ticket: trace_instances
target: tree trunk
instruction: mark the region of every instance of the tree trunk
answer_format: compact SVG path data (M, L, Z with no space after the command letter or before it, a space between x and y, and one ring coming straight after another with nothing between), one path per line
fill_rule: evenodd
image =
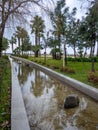
M35 45L37 45L37 30L35 33Z
M3 37L5 25L3 24L2 28L0 28L0 58L2 55L2 46L3 42L2 44L3 38Z
M12 44L12 54L13 52L13 42Z
M87 48L86 46L84 54L84 59L86 57L87 53Z
M59 53L60 56L59 57L61 60L61 35L59 33L58 35L59 47L60 55Z
M94 62L94 58L95 46L95 39L94 41L94 46L92 47L91 60L92 63L90 64L92 64L91 67L92 72L95 72Z
M64 44L64 48L65 58L65 65L67 65L67 53L66 44Z
M38 51L35 51L35 57L38 57Z
M19 56L20 54L20 38L18 38L18 42L19 52Z
M44 58L44 63L46 63L46 45L45 47Z
M98 40L97 43L97 52L96 56L98 57Z
M21 47L22 45L22 57L23 55L23 37L21 40L22 42Z
M2 39L3 39L1 35L0 37L0 58L2 55Z
M91 45L90 54L89 56L91 59L92 55L92 47Z
M73 49L74 51L74 63L76 60L76 50L75 45Z

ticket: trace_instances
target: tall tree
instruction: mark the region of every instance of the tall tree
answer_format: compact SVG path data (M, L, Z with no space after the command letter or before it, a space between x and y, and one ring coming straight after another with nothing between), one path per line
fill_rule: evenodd
M72 17L69 22L66 35L66 41L71 48L73 49L74 53L74 58L76 58L76 51L77 45L79 41L77 40L79 40L78 33L79 20L74 19L73 16Z
M22 27L18 26L17 25L15 35L18 41L19 54L20 56L20 49L21 37L21 28Z
M88 15L86 18L86 20L88 24L88 30L87 30L89 35L88 38L91 42L90 46L91 44L91 53L90 57L91 55L92 65L92 71L94 72L95 71L94 64L94 60L95 46L97 39L97 33L98 27L95 25L98 25L98 13L95 11L97 11L97 7L95 3L89 10Z
M22 54L24 50L25 53L27 51L31 51L32 49L32 47L29 36L27 34L27 36L23 38L22 45L21 44L22 48L21 46L22 50Z
M27 40L28 42L27 43L29 44L29 38L28 33L24 28L20 28L20 36L21 42L21 46L22 56L23 54L23 45Z
M83 40L85 40L85 44L87 48L88 46L90 49L90 55L91 59L92 63L91 61L92 65L91 69L94 73L95 70L94 65L94 60L95 48L96 42L98 38L97 39L98 35L98 15L97 11L98 7L98 1L97 3L95 2L93 3L92 4L92 5L88 10L86 18L84 20L86 21L83 22L81 28L80 26L80 31L82 34L81 35Z
M50 16L54 30L54 32L55 36L58 41L59 45L59 50L61 50L61 38L62 34L64 38L65 35L66 29L66 24L67 16L69 15L68 10L69 12L69 8L67 7L66 6L65 0L60 0L62 1L57 1L57 4L54 10L54 12L51 12Z
M9 47L9 43L7 38L3 37L3 42L2 51L5 51L6 53L6 51Z
M0 57L2 53L1 54L2 48L2 42L4 33L5 27L8 21L16 21L14 22L19 21L17 22L22 21L24 21L22 20L27 18L26 16L33 14L30 12L32 11L29 7L35 4L35 5L42 6L44 9L44 7L45 6L41 5L41 0L17 0L19 1L15 0L0 0ZM53 0L49 0L51 1Z
M23 45L26 40L27 38L28 40L28 32L23 28L19 26L17 26L17 29L15 35L17 37L18 41L18 45L20 52L19 50L19 55L21 50L22 52L22 56L23 54Z
M42 18L43 17L41 17L37 15L36 15L32 21L31 22L31 30L32 28L31 33L34 33L35 35L35 44L36 46L40 45L40 39L43 35L45 26L44 21ZM36 52L36 56L38 57L38 54L39 48Z
M9 41L12 47L12 54L14 49L14 44L16 44L16 37L13 35Z

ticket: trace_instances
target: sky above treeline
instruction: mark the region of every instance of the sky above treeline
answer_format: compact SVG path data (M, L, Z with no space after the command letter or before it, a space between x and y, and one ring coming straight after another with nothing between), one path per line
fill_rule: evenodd
M83 5L83 3L79 0L65 0L66 2L66 6L68 6L70 10L71 11L75 6L77 8L77 12L76 17L80 19L81 19L81 17L85 15L86 11L86 9ZM9 29L9 32L7 29L5 32L5 38L7 36L9 39L13 33L13 29ZM34 6L34 8L37 13L35 13L41 15L40 9L36 6ZM46 24L47 22L48 26L46 25L48 29L50 28L49 23L50 25L49 20L50 19L47 19L47 18L44 14L44 17L42 13L43 18L44 18L48 20L47 21ZM8 53L11 52L11 46L7 51ZM45 0L45 1L46 5L49 5L49 3L46 3L47 2L49 1L47 0ZM72 53L72 49L71 50L70 48L69 53ZM55 4L57 1L59 0L55 0ZM53 8L53 6L50 6L50 8ZM29 30L29 35L30 33L30 28ZM33 40L34 42L34 37Z

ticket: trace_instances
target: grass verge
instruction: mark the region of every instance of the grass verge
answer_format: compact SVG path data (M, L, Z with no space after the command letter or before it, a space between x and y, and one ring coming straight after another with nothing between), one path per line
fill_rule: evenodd
M0 81L0 130L8 130L12 129L10 127L11 111L11 99L10 101L11 97L11 70L10 63L7 57L6 59L4 58L0 58L0 78L1 76Z
M92 86L98 88L98 83L91 82L88 80L88 76L91 72L91 62L78 62L68 61L67 66L64 66L68 69L66 70L70 70L69 73L64 71L61 72L60 70L63 66L63 62L62 58L61 60L55 60L51 58L48 58L47 56L46 63L44 63L44 58L42 57L37 58L33 57L28 57L29 60L36 62L39 64L41 64L49 68L53 69L58 72L70 77L75 79L84 83ZM98 73L98 62L95 62L95 69L97 75ZM75 73L70 73L73 71ZM56 69L53 68L58 68Z

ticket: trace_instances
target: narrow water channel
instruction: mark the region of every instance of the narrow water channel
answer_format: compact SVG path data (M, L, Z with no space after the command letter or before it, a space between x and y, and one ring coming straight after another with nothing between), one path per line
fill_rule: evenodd
M19 82L21 89L27 114L31 130L98 130L98 102L96 102L87 96L85 95L65 84L63 84L57 80L35 68L29 66L29 67L24 63L20 64L16 61L13 61L14 68L17 75L17 79ZM78 107L70 109L64 109L63 107L65 97L71 94L77 94L79 97L80 102Z

